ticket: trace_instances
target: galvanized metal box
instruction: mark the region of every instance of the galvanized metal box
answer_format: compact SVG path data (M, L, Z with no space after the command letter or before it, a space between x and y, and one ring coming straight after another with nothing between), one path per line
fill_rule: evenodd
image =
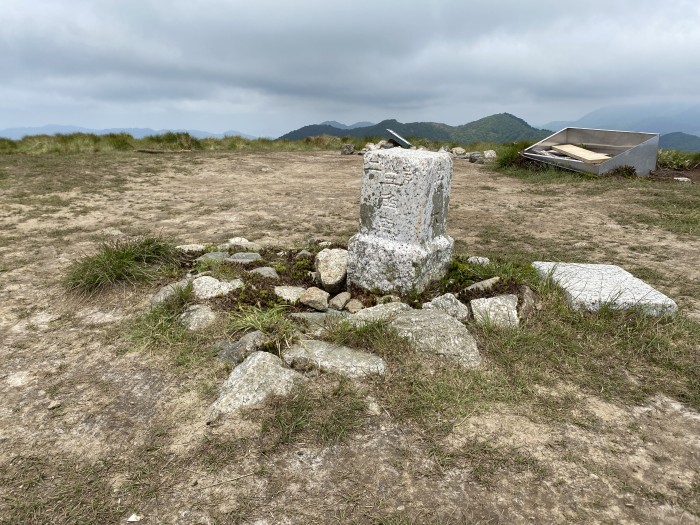
M638 176L648 176L656 167L659 138L659 134L580 128L566 128L525 149L522 153L525 157L571 170L601 175L617 167L630 166L634 168ZM569 157L555 155L550 151L552 146L566 144L576 145L592 152L610 155L609 159L597 164L587 162Z

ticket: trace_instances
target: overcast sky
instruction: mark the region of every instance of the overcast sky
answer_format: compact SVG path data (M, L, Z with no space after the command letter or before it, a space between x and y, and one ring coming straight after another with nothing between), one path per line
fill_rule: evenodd
M219 132L232 129L257 135L276 136L303 125L333 119L349 123L361 120L435 121L458 125L495 113L510 112L536 125L552 120L575 119L602 106L630 102L700 102L700 0L588 0L582 1L472 0L349 0L276 0L3 0L0 22L0 128L52 124L68 124L95 128L118 127L185 128Z

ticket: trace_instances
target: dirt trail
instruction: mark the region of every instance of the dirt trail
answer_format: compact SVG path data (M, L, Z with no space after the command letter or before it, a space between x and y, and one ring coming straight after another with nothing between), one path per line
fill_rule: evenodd
M215 154L148 157L133 155L64 161L52 177L83 178L91 184L69 184L34 198L19 187L0 186L0 417L0 467L14 480L32 471L28 457L56 464L57 477L70 476L58 466L114 460L122 466L105 478L107 499L121 521L134 511L145 515L144 523L410 523L547 523L700 523L697 495L700 479L700 415L669 399L658 397L641 406L620 406L578 393L580 403L604 422L593 431L563 422L534 422L517 413L493 411L464 420L445 441L447 447L479 439L528 451L551 470L543 480L528 471L499 477L493 487L477 483L469 466L439 467L421 444L420 431L393 422L387 415L377 416L368 428L344 445L325 448L297 444L267 458L243 451L234 462L214 471L168 470L168 460L160 464L162 478L172 482L140 509L123 508L121 495L143 460L143 451L160 429L167 431L167 457L185 457L209 438L257 432L256 424L235 420L212 430L202 424L212 393L202 394L202 383L215 384L226 375L222 369L189 375L174 370L164 357L132 350L117 328L119 322L145 309L155 286L137 290L117 290L96 301L67 298L60 281L68 265L116 233L161 232L182 242L220 242L237 235L268 244L296 246L313 237L346 242L357 228L362 157L326 153ZM623 219L641 212L634 184L599 192L577 184L549 185L544 189L466 162L455 162L447 230L470 255L502 255L511 244L516 252L541 253L543 257L619 264L628 269L647 268L651 282L693 316L700 311L698 296L700 242ZM0 522L12 521L6 510L32 483L0 488ZM33 170L32 164L1 158L0 177ZM59 524L71 497L46 503ZM241 482L215 484L250 472L254 474ZM99 177L116 177L105 187Z

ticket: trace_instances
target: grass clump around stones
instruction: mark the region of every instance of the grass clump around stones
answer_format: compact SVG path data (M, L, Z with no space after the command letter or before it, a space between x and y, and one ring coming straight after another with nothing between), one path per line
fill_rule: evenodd
M283 349L289 347L298 337L297 326L285 316L286 306L278 305L268 308L262 308L255 306L244 306L237 311L230 314L227 328L230 333L237 334L253 331L259 331L266 335L269 342L265 346L265 350L280 356Z
M72 265L67 272L65 283L70 290L91 295L119 283L134 284L152 279L177 265L178 259L176 249L172 243L158 236L142 236L131 238L120 238L102 243L99 252L94 255L85 257Z
M180 317L189 305L194 303L194 297L191 283L185 287L176 289L174 293L161 303L154 307L144 314L128 324L128 340L139 350L153 351L157 350L166 352L171 355L176 366L190 367L208 361L213 356L213 352L204 351L209 340L207 334L189 331L180 321Z

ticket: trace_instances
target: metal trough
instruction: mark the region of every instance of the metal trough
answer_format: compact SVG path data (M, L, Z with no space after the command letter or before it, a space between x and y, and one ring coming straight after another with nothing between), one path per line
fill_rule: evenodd
M566 128L523 150L522 155L528 158L567 169L599 175L603 174L617 167L628 166L633 167L639 176L648 176L652 170L656 169L659 138L659 134L579 128ZM595 162L580 160L553 150L553 146L563 145L571 145L583 148L589 152L607 155L608 159Z

